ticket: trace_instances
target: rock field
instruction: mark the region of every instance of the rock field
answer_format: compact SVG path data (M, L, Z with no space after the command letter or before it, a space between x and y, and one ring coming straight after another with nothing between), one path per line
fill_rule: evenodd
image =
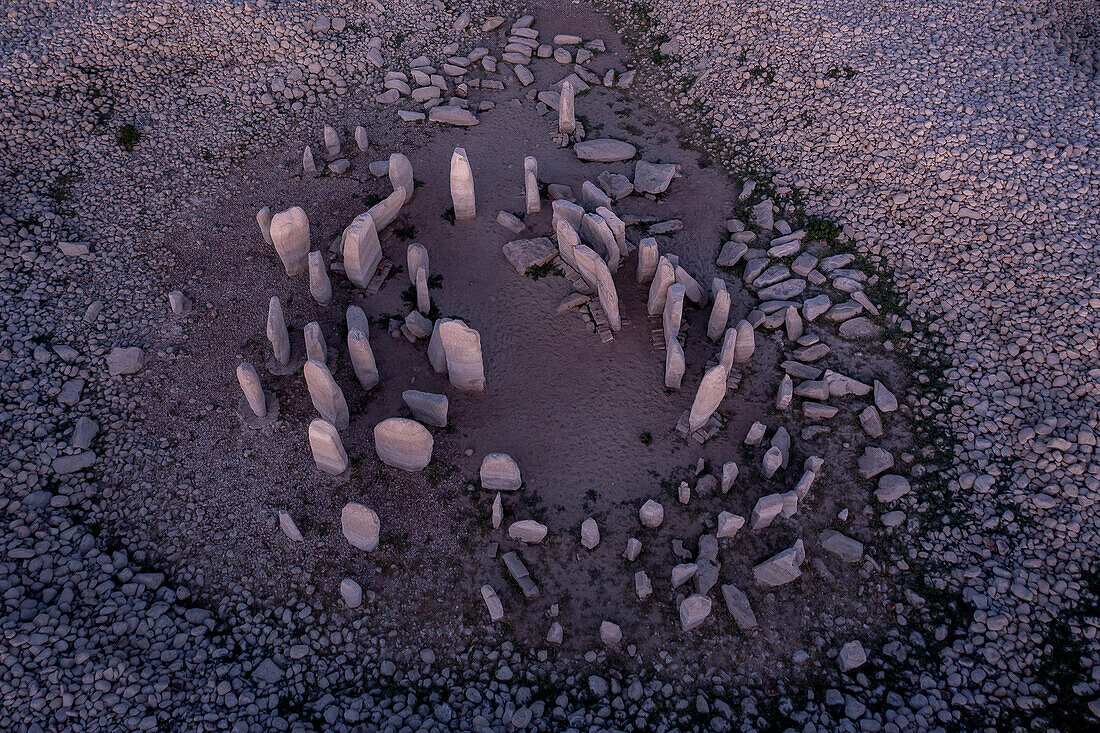
M1100 463L1100 275L1100 11L1089 0L763 3L677 0L347 2L11 0L0 18L0 516L0 730L52 730L868 730L1088 729L1100 720Z

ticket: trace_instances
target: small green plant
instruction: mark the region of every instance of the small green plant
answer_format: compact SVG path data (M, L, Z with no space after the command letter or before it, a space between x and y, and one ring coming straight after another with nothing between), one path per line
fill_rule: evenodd
M396 237L400 240L405 241L415 239L417 232L416 226L411 223L403 220L402 222L394 226L393 231Z
M647 431L640 434L640 442L644 445L648 446L652 444L653 440L651 433Z
M812 216L807 221L805 228L805 237L806 241L822 241L830 245L836 245L840 232L840 228L831 221L820 217Z
M535 280L550 275L564 276L564 272L551 262L538 265L534 265L525 269L524 274L529 277Z
M846 79L851 79L859 73L846 64L845 66L839 68L835 67L832 68L825 74L826 78L834 79L838 79L842 76Z
M441 215L442 218L448 222L453 225L456 220L455 211L453 206L446 209Z
M116 136L116 142L128 152L133 151L141 136L140 132L133 124L124 124L118 130Z
M772 84L775 80L775 71L759 65L750 69L749 73L752 78L761 80L766 84Z

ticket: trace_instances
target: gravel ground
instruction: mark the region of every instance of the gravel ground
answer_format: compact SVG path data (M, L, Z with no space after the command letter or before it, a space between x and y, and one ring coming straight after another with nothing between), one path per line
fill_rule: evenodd
M902 593L891 627L858 672L795 682L750 680L659 653L646 667L593 650L576 659L518 646L474 624L437 652L402 644L410 621L366 607L358 619L337 619L311 585L289 601L254 596L246 579L219 599L208 592L201 567L159 554L148 538L117 532L124 511L157 513L156 503L129 500L158 493L148 477L189 445L147 429L149 404L140 378L108 373L112 349L141 346L150 361L177 362L189 321L171 316L164 301L180 259L171 249L224 201L224 171L310 136L348 99L383 85L371 51L379 48L385 64L425 53L436 59L450 40L471 47L486 16L517 12L485 4L367 3L41 3L16 0L0 23L0 182L5 192L0 213L0 394L0 511L7 529L0 541L0 728L14 730L266 730L639 729L945 729L1024 726L1076 727L1100 711L1100 655L1096 642L1096 349L1097 133L1096 19L1087 4L1049 4L1041 14L1014 4L900 3L887 14L855 2L764 7L686 2L607 4L636 52L641 92L715 132L706 141L785 202L793 221L804 214L828 218L896 290L890 339L913 355L913 375L927 390L907 400L923 418L910 473L917 489L901 501L907 521L887 537L882 582ZM201 422L209 396L180 396L180 413ZM127 152L127 123L141 136ZM453 30L465 10L474 24Z

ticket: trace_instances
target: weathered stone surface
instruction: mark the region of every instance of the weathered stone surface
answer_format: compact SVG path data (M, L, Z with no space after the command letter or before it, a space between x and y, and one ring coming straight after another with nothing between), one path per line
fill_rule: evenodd
M591 249L583 244L574 248L574 254L576 258L579 270L592 287L597 290L600 304L607 316L608 324L612 331L621 331L621 322L617 292L611 273L606 263Z
M431 108L428 113L428 119L433 122L438 122L452 125L465 127L477 125L479 121L475 114L468 110L456 106L440 105Z
M635 591L639 600L643 600L652 594L653 590L651 581L644 570L640 570L635 573L634 578Z
M451 384L459 389L472 392L482 392L485 387L485 379L480 334L460 320L450 320L441 324L439 330L441 344L446 357L447 371Z
M289 336L280 300L276 295L269 300L269 308L266 326L266 334L272 346L274 357L279 364L285 367L290 364L291 350Z
M838 665L842 672L849 672L863 665L867 661L866 653L859 641L853 641L844 644L837 656Z
M341 248L345 272L349 280L358 287L365 288L375 274L382 259L382 252L377 230L377 226L372 215L368 213L358 215L349 226L343 231Z
M307 259L310 248L310 232L308 219L303 209L296 206L272 216L269 232L272 242L288 276L296 276L306 272L308 266Z
M514 240L505 244L502 248L502 253L507 260L520 275L526 274L528 268L544 265L552 260L558 254L558 250L550 239L545 237L541 238Z
M882 412L892 412L898 410L898 403L896 398L890 390L878 380L875 380L873 386L875 406Z
M863 544L854 539L834 530L824 530L819 535L819 540L824 550L829 553L848 563L858 562L862 559L863 551Z
M414 174L412 165L408 157L400 153L394 153L390 155L388 166L388 175L395 192L402 187L405 191L403 204L411 201L414 195Z
M805 290L807 283L805 280L798 278L792 278L761 289L756 295L762 300L789 300L799 295Z
M352 328L348 334L348 348L350 357L357 379L364 390L371 390L379 383L380 378L375 358L368 337L358 328Z
M433 369L436 373L443 374L447 374L447 360L446 353L444 349L440 329L443 324L452 320L448 318L440 318L435 321L427 349L427 355L430 363Z
M376 511L362 504L354 502L350 502L343 507L341 514L341 531L350 544L358 549L369 551L375 550L379 544L380 521Z
M664 164L650 163L646 161L638 161L635 168L634 189L642 193L660 194L665 192L676 174L676 166L672 164Z
M858 414L861 425L865 431L870 437L875 438L881 437L884 433L880 415L874 406L868 406Z
M269 245L273 245L273 241L271 237L270 228L272 217L270 207L265 206L257 212L256 217L257 223L264 241Z
M321 250L308 253L309 288L311 295L319 305L328 305L332 300L332 287Z
M296 542L300 542L304 539L301 533L293 519L286 511L280 510L278 513L278 520L280 529L286 537Z
M51 466L55 473L61 475L72 473L83 470L92 466L97 461L97 456L93 451L87 450L72 455L64 456L60 456L54 459Z
M303 370L307 385L313 405L322 418L331 423L339 430L348 428L350 417L344 394L339 386L335 381L326 365L317 359L308 359Z
M659 258L659 254L657 241L651 237L646 237L639 242L637 255L638 261L636 275L636 280L639 285L649 284L652 281L658 266Z
M438 427L446 427L447 419L449 403L447 395L430 393L414 390L404 390L402 394L402 399L409 408L415 418L421 422Z
M524 173L525 201L526 213L529 215L535 214L541 211L541 206L539 186L537 177L538 173L537 160L531 156L527 156L524 160Z
M677 339L671 339L666 344L665 386L670 389L679 389L686 370L686 362L682 346Z
M866 479L870 479L894 466L894 460L892 454L884 449L873 446L869 446L865 448L864 454L858 460L858 466L861 476Z
M716 537L728 539L735 536L739 530L745 523L744 517L724 511L718 514Z
M722 595L729 612L742 631L747 631L756 627L758 623L748 598L739 588L732 584L721 585Z
M258 375L254 367L249 362L242 362L237 368L236 373L238 380L250 409L258 417L262 418L267 416L266 401Z
M365 213L373 219L377 232L381 232L397 217L404 203L406 194L403 188L399 188L384 199L373 206Z
M679 613L682 630L689 631L701 625L710 614L712 606L711 599L704 595L696 594L683 599L679 606Z
M753 530L759 530L768 527L779 516L783 509L784 504L784 500L781 494L773 493L761 497L757 502L752 512L750 521Z
M800 564L806 559L802 539L796 541L794 546L775 555L762 563L753 567L753 575L760 584L771 587L777 587L796 580L801 575Z
M82 450L90 448L94 439L98 433L99 427L97 422L86 416L81 416L77 421L70 439L70 445L75 449Z
M641 552L642 546L640 541L635 538L629 538L623 555L625 559L631 562L635 560Z
M374 429L375 448L380 459L388 465L408 471L418 471L426 467L431 459L434 441L427 429L415 421L403 418L389 418L377 424Z
M909 493L911 489L909 481L903 476L892 474L885 474L879 477L878 487L875 493L876 498L881 502L886 503L890 503L899 499L903 496Z
M728 493L739 473L738 465L733 461L723 463L721 481L721 491L723 494Z
M668 290L676 281L675 268L667 258L662 256L659 260L649 291L647 309L649 315L655 315L663 313L667 300Z
M581 543L586 549L591 550L595 548L600 542L600 534L598 526L594 518L586 518L581 525L580 533Z
M665 340L676 339L679 333L682 322L682 318L685 289L681 283L675 283L669 287L664 310L662 316L662 326Z
M575 112L575 92L573 84L566 79L561 85L558 105L559 119L558 126L559 132L569 135L573 134L576 129Z
M519 489L522 483L521 473L517 463L506 453L488 453L483 460L480 471L482 487L489 490L502 491L514 491Z
M581 161L608 162L615 162L629 160L636 155L636 148L632 144L622 141L609 138L587 140L574 144L574 151Z
M498 622L503 619L504 612L502 603L491 585L486 584L481 587L480 591L490 617L490 620L494 623Z
M309 323L304 327L303 332L307 359L315 359L327 364L327 348L320 324L314 321Z
M662 524L664 517L664 510L662 505L651 499L645 502L639 511L639 518L642 525L648 528L657 528Z
M613 622L605 620L601 623L600 630L600 636L601 640L606 646L613 647L618 645L622 640L622 632L621 627Z
M848 319L840 325L837 332L845 339L859 341L865 341L878 339L882 334L882 329L867 318L862 316Z
M727 329L731 300L730 294L721 278L715 278L716 282L722 282L721 287L715 289L714 296L714 302L708 322L707 331L708 338L716 342L720 341Z
M691 563L683 563L675 565L672 569L671 574L671 583L673 588L677 588L686 583L695 576L699 569L697 564L693 562Z
M491 509L491 521L493 529L499 529L503 519L503 507L501 495L498 491L494 498Z
M700 384L689 414L689 431L694 432L704 426L724 399L726 394L728 373L725 367L720 364L713 367L706 372Z
M510 524L508 531L509 537L518 541L530 544L539 544L547 535L548 530L546 526L534 520L521 520Z
M731 267L741 260L748 251L748 245L741 242L731 240L724 245L716 262L719 267Z
M337 430L335 426L323 419L313 419L310 424L308 430L308 437L313 456L317 466L323 472L335 475L341 474L348 469L348 458Z
M752 356L755 351L755 332L751 324L746 320L740 320L736 327L736 340L734 348L733 359L735 363L745 363L751 360Z
M476 208L474 181L470 164L465 150L460 147L456 147L453 152L450 167L450 189L456 220L469 220L476 217Z
M357 608L362 604L362 588L357 582L349 578L341 579L339 586L339 592L342 599L345 603L347 607L352 609Z
M114 347L106 358L109 374L113 376L128 375L137 373L144 367L146 359L143 349L136 347Z
M608 171L604 171L597 178L597 185L612 199L617 201L629 195L635 191L632 182L626 176Z

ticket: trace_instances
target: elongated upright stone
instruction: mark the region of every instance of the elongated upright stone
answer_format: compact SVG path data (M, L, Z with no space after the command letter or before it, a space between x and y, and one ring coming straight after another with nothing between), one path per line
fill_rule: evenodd
M793 305L787 308L785 312L784 322L787 338L792 341L796 341L802 336L804 327L802 319L797 307Z
M689 432L693 432L703 427L714 413L726 395L728 374L726 368L720 364L708 370L702 379L689 414Z
M307 359L315 359L323 363L327 363L327 346L319 323L315 322L311 322L305 325L303 330Z
M338 156L341 149L341 145L337 131L330 125L325 124L323 130L323 138L327 153L330 158Z
M659 258L659 254L657 241L651 237L646 237L641 240L638 245L638 260L636 276L636 280L639 285L644 285L651 282L657 269Z
M336 427L325 420L317 418L311 421L308 430L309 443L316 465L321 471L334 475L342 474L348 467L348 458Z
M370 332L370 327L369 320L362 308L358 306L352 305L347 308L346 317L346 325L349 332L356 329L361 331L364 335L369 336Z
M423 267L418 267L416 274L416 280L415 284L417 301L417 310L427 317L431 309L431 303L428 285L427 270Z
M296 206L273 216L269 230L273 245L281 261L288 276L295 276L305 273L308 267L307 259L310 248L310 229L308 219L303 209Z
M411 472L421 470L429 464L433 450L434 440L426 428L416 421L404 418L389 418L377 424L374 429L375 448L379 458L388 465Z
M440 327L440 338L446 358L447 372L452 385L465 391L476 392L485 391L485 377L480 334L460 320L452 320L443 323Z
M290 364L291 350L289 336L280 299L276 296L270 298L266 329L267 337L271 344L276 361L284 367Z
M684 354L682 347L677 339L670 339L666 344L665 386L671 389L679 389L686 369L686 364Z
M373 206L366 212L373 219L377 232L381 232L396 218L404 204L407 193L403 187L396 190L384 199Z
M750 360L755 350L755 333L751 324L745 320L740 320L736 326L737 336L736 345L734 349L734 361L738 363L744 363Z
M577 269L577 263L574 249L581 244L577 230L567 221L563 218L559 218L556 222L555 227L559 254L565 262L575 269Z
M653 316L663 313L667 299L668 288L675 282L675 269L666 257L661 256L659 260L650 288L647 306L648 313Z
M350 357L357 379L364 390L371 390L380 382L379 373L374 355L367 335L358 328L354 328L348 332L348 348Z
M273 241L271 236L270 229L272 218L270 207L266 206L257 212L256 218L263 240L269 245L273 245Z
M559 132L564 134L571 135L576 131L575 108L575 91L572 83L567 80L562 83L559 100L559 120L558 124Z
M310 147L306 146L303 152L302 161L303 172L307 175L317 175L317 167Z
M345 271L350 281L359 287L365 288L373 277L382 259L382 252L374 218L367 212L356 217L351 224L344 230L342 238L342 251Z
M682 322L682 314L685 295L685 287L679 283L675 283L669 287L662 319L662 325L666 342L677 338Z
M526 209L526 213L529 215L537 213L541 211L541 206L539 186L537 177L538 173L537 160L533 157L529 156L524 158L524 178Z
M357 126L354 130L354 136L357 146L361 152L366 152L369 144L368 136L367 132L363 126Z
M430 363L433 369L436 373L443 374L447 374L447 358L440 332L441 325L453 319L445 318L441 318L436 320L433 326L433 332L429 340L427 351L427 355Z
M725 281L720 278L715 278L714 302L708 324L707 332L708 338L716 342L720 340L724 334L727 327L731 300L729 292L726 287ZM722 283L719 288L718 283Z
M621 319L616 288L610 271L606 263L589 247L582 245L575 248L574 252L581 272L587 281L590 277L584 273L589 272L596 282L588 282L596 287L600 304L607 316L609 326L613 332L621 330Z
M313 405L319 414L328 422L332 423L338 430L347 428L350 420L348 409L342 390L332 377L331 373L323 362L315 359L309 359L304 366L304 374Z
M412 200L414 193L414 174L412 165L408 157L400 153L392 153L389 159L388 168L388 175L394 190L405 188L404 204Z
M468 220L476 217L476 208L474 182L471 168L465 149L456 146L452 155L450 167L450 188L456 220Z
M732 369L735 362L735 356L737 340L737 331L736 327L729 327L724 334L718 357L719 363L726 368L728 373Z
M240 385L251 410L257 417L262 418L267 416L266 401L258 375L254 367L249 362L243 362L236 368L236 374Z
M421 244L417 243L413 243L408 246L406 259L407 271L411 284L416 285L416 276L417 270L422 267L430 276L430 264L428 250Z
M324 261L322 251L314 251L309 253L308 260L310 294L319 305L328 305L332 300L333 293L330 279Z
M613 275L617 271L621 257L621 253L619 245L606 221L599 214L585 214L582 220L581 235L590 245L602 247L607 253L606 261L609 270Z

